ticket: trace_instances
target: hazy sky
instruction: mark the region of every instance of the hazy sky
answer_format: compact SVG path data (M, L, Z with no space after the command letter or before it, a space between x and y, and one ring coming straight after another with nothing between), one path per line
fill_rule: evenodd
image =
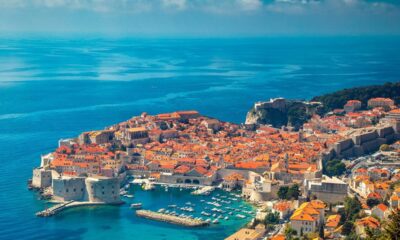
M0 0L0 34L12 33L91 34L100 34L122 36L253 36L288 35L357 35L367 34L380 35L385 34L400 35L400 0Z

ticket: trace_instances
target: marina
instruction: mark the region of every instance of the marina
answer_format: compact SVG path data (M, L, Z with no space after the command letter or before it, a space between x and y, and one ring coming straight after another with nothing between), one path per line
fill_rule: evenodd
M147 191L142 188L142 182L137 182L128 190L129 194L134 192L136 200L140 200L141 205L137 208L132 206L136 206L137 202L130 202L130 198L125 198L130 204L131 211L139 212L138 217L144 217L148 215L152 219L161 222L167 222L175 224L183 225L174 221L178 219L183 219L194 220L207 223L210 227L229 226L239 224L244 224L251 220L255 215L254 209L242 200L237 192L226 192L217 188L212 190L209 195L192 195L193 188L184 188L170 187L168 192L164 191L166 186L155 184L155 191ZM162 197L163 201L159 202L163 204L157 204L157 207L141 199L144 195ZM142 213L141 208L156 214L148 214L148 212ZM227 199L237 198L235 201ZM169 216L166 221L163 217Z

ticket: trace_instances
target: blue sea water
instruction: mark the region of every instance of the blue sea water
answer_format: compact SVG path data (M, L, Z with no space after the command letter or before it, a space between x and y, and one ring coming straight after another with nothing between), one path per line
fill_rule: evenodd
M44 219L35 217L34 213L44 208L47 204L37 199L37 195L26 189L26 180L30 178L32 169L39 164L40 154L53 150L57 145L57 139L75 136L83 131L102 128L144 112L154 113L196 109L203 114L219 118L226 121L243 122L247 111L255 101L278 97L308 99L313 96L349 87L383 83L400 80L400 39L395 37L349 37L333 38L269 38L247 39L167 39L35 38L0 38L0 239L138 239L154 240L169 239L223 239L243 225L246 221L235 221L204 229L188 229L136 218L128 206L72 209L58 216ZM164 191L144 192L137 190L135 201L142 201L146 207L157 209L173 202L199 201L185 192Z

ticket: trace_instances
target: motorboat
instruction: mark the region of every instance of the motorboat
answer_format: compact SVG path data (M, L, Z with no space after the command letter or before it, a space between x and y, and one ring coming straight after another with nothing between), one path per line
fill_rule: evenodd
M134 209L138 209L142 208L142 203L134 203L129 206Z

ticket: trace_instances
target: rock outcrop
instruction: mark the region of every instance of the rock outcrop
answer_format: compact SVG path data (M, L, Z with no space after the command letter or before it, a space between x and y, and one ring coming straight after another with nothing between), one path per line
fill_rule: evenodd
M297 129L300 127L316 113L322 108L322 104L318 102L311 102L292 100L287 100L283 98L272 99L267 102L258 102L254 104L253 108L248 111L246 118L246 124L264 124L279 128L283 126L291 126Z

